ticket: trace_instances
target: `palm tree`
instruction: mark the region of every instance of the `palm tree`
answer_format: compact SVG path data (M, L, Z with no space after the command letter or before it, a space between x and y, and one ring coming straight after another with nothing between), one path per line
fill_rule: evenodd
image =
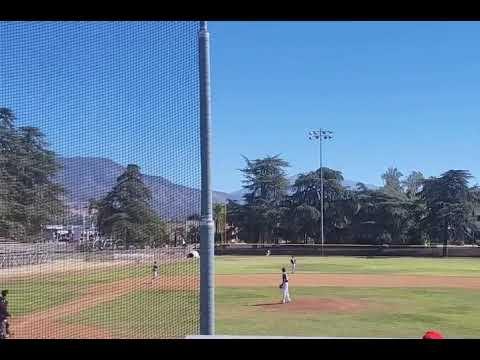
M215 224L215 238L217 242L225 242L226 240L224 237L225 230L226 224L226 205L217 203L213 205L213 216Z
M395 191L400 192L402 191L401 180L400 180L403 175L397 168L391 168L393 167L389 168L388 168L386 172L382 175L382 178L384 182L384 187Z
M417 171L413 171L402 183L406 193L409 198L417 198L418 193L421 191L423 183L425 179L422 173Z

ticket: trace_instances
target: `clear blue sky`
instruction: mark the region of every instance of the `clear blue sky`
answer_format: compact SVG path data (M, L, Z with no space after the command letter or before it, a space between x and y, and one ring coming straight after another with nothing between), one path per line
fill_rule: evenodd
M122 165L137 163L144 173L162 176L176 183L198 188L200 184L200 161L198 73L198 22L19 22L0 23L0 105L12 108L18 116L18 125L35 125L43 130L53 149L64 156L101 157L111 159Z
M335 132L335 139L325 146L325 165L342 171L347 179L380 185L380 174L393 165L406 174L416 169L431 177L453 168L471 170L474 176L480 176L480 166L477 160L480 129L480 23L468 22L210 22L212 50L214 189L229 192L241 188L240 168L244 166L241 154L251 158L280 154L291 163L290 175L318 167L318 145L307 140L306 132L322 126ZM18 112L21 125L30 124L43 128L56 151L65 156L99 156L108 157L124 165L130 162L138 163L146 173L163 176L186 185L199 185L198 151L200 146L194 136L183 136L189 131L196 131L197 92L191 85L197 80L194 71L196 25L180 23L169 29L158 24L106 24L86 26L78 23L74 25L42 24L0 26L0 106L9 106ZM168 91L182 81L186 86L172 94Z
M381 185L380 175L390 166L398 167L405 175L416 169L431 177L450 169L468 169L476 176L480 176L479 148L480 126L480 23L459 22L219 22L209 24L212 35L215 154L215 188L230 191L240 188L240 177L237 169L244 166L240 154L253 158L279 153L292 164L291 174L313 169L319 164L317 145L307 140L306 133L312 128L325 127L335 132L335 139L325 147L326 165L342 171L347 179Z

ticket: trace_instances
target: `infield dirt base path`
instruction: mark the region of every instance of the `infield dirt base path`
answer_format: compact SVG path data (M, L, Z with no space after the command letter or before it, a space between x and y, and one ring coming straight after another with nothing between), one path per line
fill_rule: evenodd
M64 304L42 311L12 319L13 338L34 339L65 339L69 338L82 339L109 339L115 337L108 330L85 324L65 324L61 319L67 316L76 314L98 305L110 302L120 297L133 292L150 289L161 290L193 290L198 289L198 278L191 276L178 276L174 277L162 277L152 281L150 277L132 279L126 279L105 284L91 286L87 291L75 299ZM428 276L393 275L343 274L318 274L298 273L289 275L291 285L295 287L390 287L455 288L480 290L480 277ZM216 287L277 287L281 279L280 274L254 274L252 275L216 275L215 282ZM337 310L342 311L341 306Z
M289 279L292 286L301 287L321 287L323 286L334 287L431 287L475 289L480 289L480 277L435 276L390 275L358 274L319 274L298 273L294 274L289 274ZM259 287L278 286L281 281L281 274L257 274L255 275L217 275L215 281L215 286L226 287Z
M61 305L55 306L46 310L12 319L11 323L14 335L11 338L24 339L100 339L110 339L114 337L108 330L88 325L76 324L66 324L62 320L64 317L77 314L83 311L96 306L113 301L124 295L141 290L155 289L162 290L193 290L198 287L195 277L178 277L166 277L152 281L151 277L126 279L105 284L91 286L88 290L77 298Z

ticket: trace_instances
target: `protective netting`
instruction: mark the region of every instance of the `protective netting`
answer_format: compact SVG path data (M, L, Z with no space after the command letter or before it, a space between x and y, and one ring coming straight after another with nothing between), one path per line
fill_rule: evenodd
M9 290L7 297L12 338L168 338L199 334L199 263L196 252L199 244L200 172L198 22L0 22L0 288Z

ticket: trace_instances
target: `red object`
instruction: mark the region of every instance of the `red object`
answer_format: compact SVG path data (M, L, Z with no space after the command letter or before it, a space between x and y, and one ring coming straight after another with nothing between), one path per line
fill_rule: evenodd
M422 339L444 339L443 335L439 332L432 330L428 330L424 335Z

